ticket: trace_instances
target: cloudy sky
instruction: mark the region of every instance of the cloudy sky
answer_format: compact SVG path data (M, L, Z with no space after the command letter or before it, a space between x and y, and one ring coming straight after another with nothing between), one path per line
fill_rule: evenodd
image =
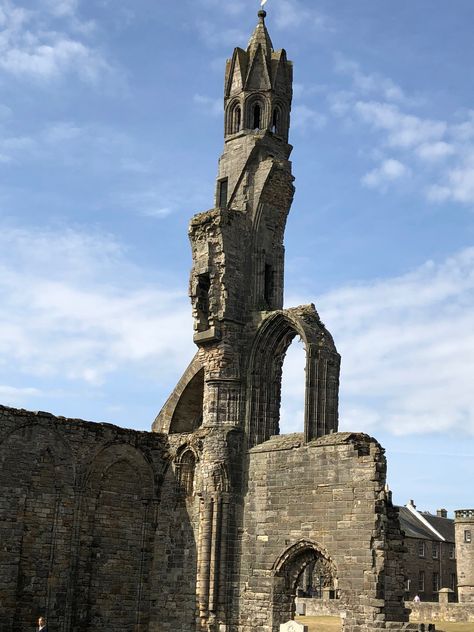
M95 0L0 0L0 401L7 405L147 429L194 352L187 289L190 255L186 225L193 214L211 207L218 157L222 148L222 99L224 62L235 46L245 46L256 21L257 0ZM294 63L295 80L291 138L297 192L287 228L286 306L314 302L342 354L340 429L371 433L388 449L390 485L398 504L413 498L420 509L473 507L474 465L474 151L473 0L356 0L267 0L267 22L275 48L285 47ZM301 431L303 352L294 342L286 359L282 421L284 431Z

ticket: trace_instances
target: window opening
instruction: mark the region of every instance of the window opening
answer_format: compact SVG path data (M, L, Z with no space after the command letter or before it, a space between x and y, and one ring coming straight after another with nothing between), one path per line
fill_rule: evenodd
M471 530L465 530L464 533L464 542L467 543L471 543Z
M198 331L206 331L209 327L209 300L210 280L209 273L198 274L197 301L198 323Z
M187 496L192 496L194 488L194 475L196 460L192 450L187 450L181 459L179 480L181 491Z
M234 118L233 133L239 132L240 131L241 123L241 111L240 107L236 107L234 113Z
M253 123L252 128L255 130L260 129L261 123L261 108L259 104L255 104L253 108Z
M450 576L450 586L451 590L455 591L456 589L457 582L456 575L455 573L451 573Z
M420 592L424 592L425 588L425 572L423 571L419 571L418 585L419 591Z
M438 559L439 557L439 542L433 542L432 545L432 555L433 559Z
M424 558L425 556L425 542L423 541L419 541L418 546L418 555L419 557Z
M273 112L272 121L272 132L276 133L280 133L280 113L279 111L276 107Z
M219 181L218 186L218 205L220 208L224 208L227 206L228 192L228 177Z
M433 575L433 582L432 589L433 587L433 592L438 592L439 590L439 574L438 572L434 572Z
M304 409L305 387L305 377L306 355L302 340L295 337L292 343L285 354L282 369L281 398L280 413L280 433L304 432Z
M265 264L264 279L264 299L266 304L268 308L271 308L273 300L274 286L274 282L273 267L269 264Z
M449 553L449 558L453 560L455 559L455 544L451 543L450 542Z

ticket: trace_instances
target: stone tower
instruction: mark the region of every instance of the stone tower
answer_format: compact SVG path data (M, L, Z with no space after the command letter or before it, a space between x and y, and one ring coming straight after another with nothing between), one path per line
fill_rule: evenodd
M474 603L474 508L467 510L459 510L455 511L455 537L456 549L457 571L458 593L459 601L462 602Z
M321 322L313 305L283 310L284 257L284 231L294 192L288 140L292 92L292 66L284 50L274 51L265 23L266 11L259 11L259 20L246 49L236 48L226 67L224 93L224 151L219 162L214 208L192 218L189 231L193 260L190 282L190 291L194 320L194 340L199 350L175 391L155 421L154 430L172 433L193 431L198 427L234 427L245 433L246 445L250 447L279 433L279 417L281 369L286 350L296 334L302 337L306 351L305 435L307 440L338 430L338 390L340 358L329 333Z
M214 207L191 218L189 230L193 261L189 287L194 323L194 341L199 349L154 422L152 431L166 435L173 464L166 475L162 494L167 503L176 503L173 490L180 489L185 498L180 522L171 512L158 521L158 531L164 534L165 555L153 577L162 596L156 600L156 612L167 610L166 630L177 628L160 586L165 582L170 593L180 595L180 608L191 613L197 602L197 630L274 631L293 613L296 582L306 565L317 563L331 570L327 588L340 589L348 604L354 604L354 618L346 617L346 630L368 619L375 622L385 618L383 596L390 585L390 617L404 616L399 604L403 593L395 554L386 542L389 522L397 544L401 537L395 519L387 506L383 449L366 435L338 434L338 398L340 357L313 304L283 309L285 225L294 194L289 138L293 67L284 50L275 51L265 24L266 11L258 12L258 22L246 49L236 48L226 66L224 88L224 150L219 162ZM306 356L304 414L304 433L279 438L282 365L288 348L296 334L303 340ZM349 539L332 556L322 543L332 539L340 524L355 534L356 544ZM160 569L174 568L184 549L188 556L175 580ZM178 531L189 522L190 534L177 545L170 520ZM312 503L288 510L300 494ZM363 551L355 564L350 552L355 545ZM302 525L314 515L320 518L303 532ZM341 573L359 578L350 582L337 579ZM263 496L257 481L266 480ZM266 497L270 505L256 509ZM288 450L296 461L290 468ZM389 572L384 563L392 555ZM362 591L368 600L360 605Z

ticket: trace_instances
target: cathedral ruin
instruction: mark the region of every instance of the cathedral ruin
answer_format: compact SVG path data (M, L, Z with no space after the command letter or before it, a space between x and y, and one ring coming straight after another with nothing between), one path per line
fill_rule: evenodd
M278 632L280 624L294 617L297 584L309 569L319 577L320 587L337 602L345 632L401 631L410 626L403 604L403 539L397 515L386 488L386 464L383 448L372 437L356 432L338 432L338 398L340 358L332 338L312 304L283 309L284 231L294 192L288 140L292 94L292 66L284 50L275 51L265 24L265 12L261 10L247 49L236 48L225 69L225 148L219 162L214 208L192 218L189 230L193 260L189 289L194 319L196 354L148 432L0 407L0 578L1 632L27 632L41 613L50 619L50 632L111 632L119 628L128 632L214 631L219 632ZM306 352L304 432L279 436L282 363L293 337L300 336Z

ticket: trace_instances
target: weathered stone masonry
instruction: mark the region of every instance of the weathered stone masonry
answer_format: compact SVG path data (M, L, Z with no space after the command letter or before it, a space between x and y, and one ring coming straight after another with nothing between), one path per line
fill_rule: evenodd
M261 11L247 49L236 48L225 69L225 148L219 163L215 207L192 218L189 231L193 260L189 286L197 352L153 424L151 434L6 408L0 408L1 518L0 582L1 632L27 632L41 612L49 616L51 632L89 631L165 632L170 631L278 632L280 623L292 617L297 581L311 564L321 564L326 588L337 595L345 632L405 630L407 615L402 603L403 581L400 562L403 546L397 515L385 490L386 465L382 447L372 438L356 433L338 433L338 397L340 358L333 340L312 304L283 309L284 230L294 191L288 140L292 92L292 67L284 50L274 51ZM306 353L304 433L278 437L282 366L287 349L296 335L302 339Z

